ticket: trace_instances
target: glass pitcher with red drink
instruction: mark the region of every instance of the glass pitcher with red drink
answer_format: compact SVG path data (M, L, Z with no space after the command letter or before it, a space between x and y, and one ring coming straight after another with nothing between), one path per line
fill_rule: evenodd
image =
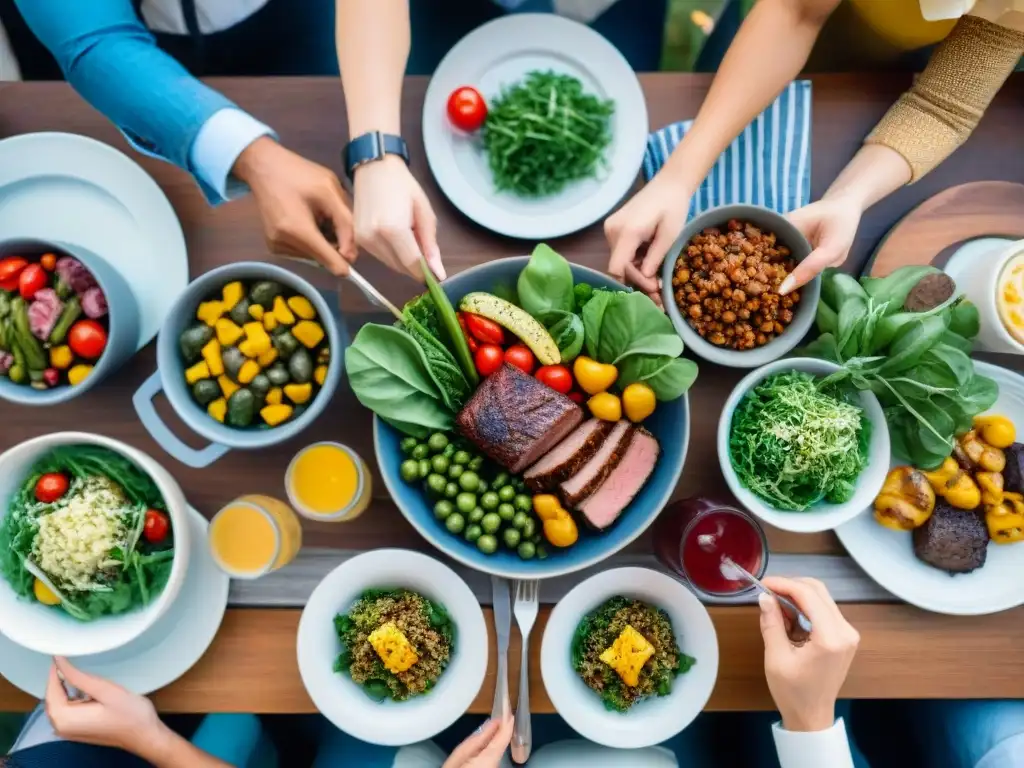
M750 514L731 505L711 499L690 498L672 503L661 513L653 529L655 552L660 561L700 593L717 597L731 597L751 591L754 587L746 579L729 578L736 573L722 568L723 558L727 557L757 578L762 578L767 568L769 551L765 534L759 523Z

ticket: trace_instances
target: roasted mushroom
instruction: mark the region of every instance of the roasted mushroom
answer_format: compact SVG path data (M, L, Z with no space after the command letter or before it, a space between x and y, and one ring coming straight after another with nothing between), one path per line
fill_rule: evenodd
M910 466L901 466L890 471L881 490L874 503L875 518L881 525L896 530L912 530L924 524L932 514L936 500L935 492L922 472Z
M948 457L939 468L933 471L922 473L931 485L937 495L947 501L951 506L961 509L970 510L975 509L981 505L981 492L978 486L968 473L961 468L955 459Z
M1002 544L1018 542L1024 539L1024 496L1018 493L1004 493L1001 504L986 506L985 519L990 537L994 542Z

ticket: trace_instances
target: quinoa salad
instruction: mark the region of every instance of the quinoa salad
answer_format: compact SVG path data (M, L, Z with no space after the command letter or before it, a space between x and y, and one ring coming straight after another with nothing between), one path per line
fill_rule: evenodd
M670 695L674 678L689 671L697 660L681 652L669 616L662 610L639 601L616 595L585 616L577 627L571 649L573 667L585 684L599 695L607 709L626 713L632 706L648 697Z
M335 631L343 648L334 664L334 672L348 675L374 701L405 701L411 697L427 693L433 688L448 665L453 651L455 628L444 607L414 592L402 589L381 589L365 591L347 613L339 613L334 620Z

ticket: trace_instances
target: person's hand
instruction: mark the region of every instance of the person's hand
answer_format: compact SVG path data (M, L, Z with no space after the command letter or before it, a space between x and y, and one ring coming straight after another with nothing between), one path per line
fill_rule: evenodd
M247 183L252 192L260 213L266 242L272 253L303 258L312 257L336 275L347 275L349 262L354 261L357 255L352 217L346 193L333 172L288 150L269 137L261 137L248 146L240 155L233 168L233 175ZM333 235L334 243L328 240Z
M653 297L660 296L659 271L668 252L685 225L692 194L663 169L636 195L605 221L604 229L612 253L608 269L612 276L629 283ZM641 252L644 244L648 244L645 255Z
M459 745L444 764L442 768L498 768L512 737L515 718L509 715L504 721L489 720L477 731Z
M841 197L825 198L790 213L787 217L807 239L813 249L810 255L797 265L791 275L787 277L780 288L780 293L784 295L804 285L828 267L841 265L845 260L853 244L863 211L856 202Z
M388 155L384 159L357 167L354 176L355 219L355 235L358 246L368 251L397 272L405 273L418 280L423 281L420 259L422 255L438 279L444 280L445 274L437 241L437 220L426 194L400 157Z
M173 735L160 720L153 705L147 698L130 692L116 684L80 671L63 658L56 657L50 671L46 689L45 704L46 713L57 735L67 740L122 749L141 757L160 753L161 745ZM67 683L90 697L91 701L70 701L58 675L58 669Z
M790 731L821 731L831 727L835 719L835 703L854 657L860 640L859 634L846 620L822 583L813 579L789 579L766 576L764 583L768 588L793 600L809 619L813 629L806 641L796 646L789 638L788 621L776 600L764 593L760 598L761 614L760 623L765 645L765 672L769 689L782 717L783 727Z

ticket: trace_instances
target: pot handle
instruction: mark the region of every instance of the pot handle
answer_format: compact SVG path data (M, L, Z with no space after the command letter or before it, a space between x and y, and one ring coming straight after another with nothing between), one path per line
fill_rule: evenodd
M166 425L157 413L153 403L154 397L163 390L162 381L158 370L154 372L133 395L133 403L142 424L153 438L169 454L183 464L195 468L205 468L221 458L230 450L228 446L212 443L202 449L197 450L182 442Z

